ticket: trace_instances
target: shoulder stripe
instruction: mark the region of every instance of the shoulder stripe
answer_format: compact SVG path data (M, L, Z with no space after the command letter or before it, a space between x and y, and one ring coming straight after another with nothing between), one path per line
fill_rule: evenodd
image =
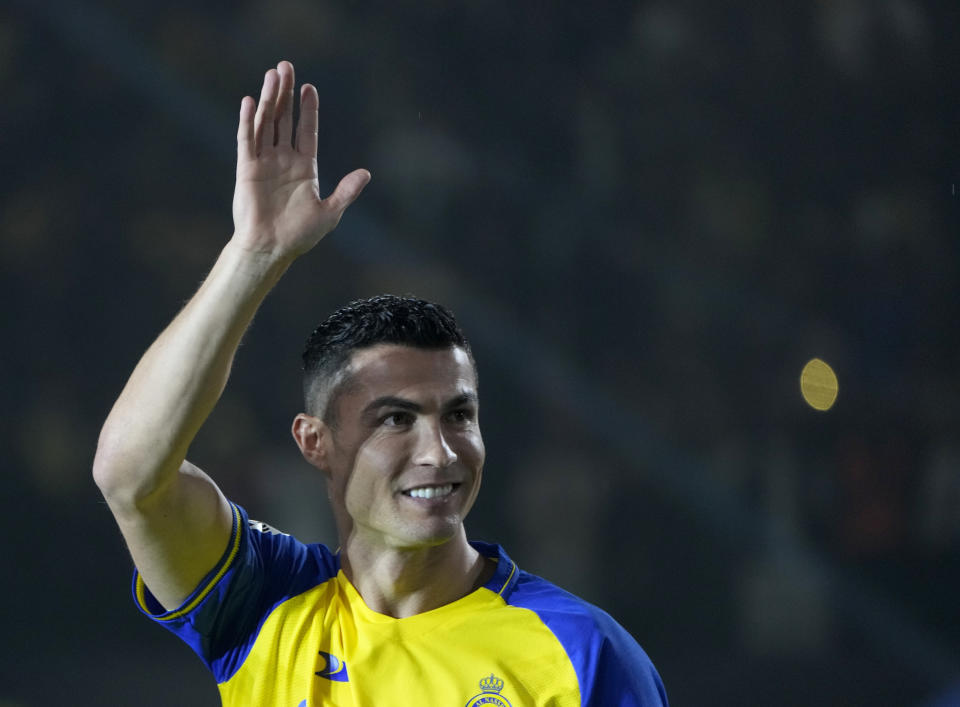
M513 578L517 571L517 567L516 563L511 560L511 568L509 573L501 588L497 593L500 596L502 596L504 592L510 585Z
M220 565L206 584L202 585L188 601L179 609L161 614L153 614L149 611L146 596L146 586L139 572L136 573L136 600L142 610L157 621L168 621L180 618L189 613L201 603L230 568L239 551L241 538L241 518L239 509L234 503L230 502L233 513L233 527L231 543L228 550L220 561Z

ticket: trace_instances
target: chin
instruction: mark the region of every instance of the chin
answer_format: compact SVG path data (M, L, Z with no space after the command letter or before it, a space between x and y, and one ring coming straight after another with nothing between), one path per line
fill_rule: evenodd
M412 549L419 548L440 546L455 539L458 535L461 527L459 523L454 526L427 528L421 528L403 533L399 533L395 536L398 546Z

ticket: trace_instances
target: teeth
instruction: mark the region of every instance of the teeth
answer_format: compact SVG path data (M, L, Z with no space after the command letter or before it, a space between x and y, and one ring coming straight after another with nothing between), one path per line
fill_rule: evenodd
M453 484L445 484L447 485L440 486L422 487L406 491L406 495L417 498L423 498L428 499L436 497L445 496L451 493L453 489Z

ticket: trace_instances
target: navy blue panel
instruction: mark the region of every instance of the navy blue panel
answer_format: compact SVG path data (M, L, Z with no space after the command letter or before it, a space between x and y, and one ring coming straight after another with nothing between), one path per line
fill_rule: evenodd
M582 707L666 707L668 703L663 684L650 659L633 637L605 612L539 577L520 571L514 587L503 595L509 604L529 609L535 612L562 644L578 675Z
M516 565L499 545L477 541L470 541L471 546L483 556L497 560L497 566L493 575L484 585L485 588L495 593L503 595L511 591L517 580L519 574Z
M240 506L240 544L237 554L227 571L211 589L199 605L183 616L178 616L179 610L149 615L189 644L213 673L218 683L226 681L239 669L249 652L263 623L277 605L335 576L339 569L339 557L322 545L306 545L291 536L275 532L261 525L252 528L246 513ZM200 585L197 591L203 591L218 572L216 568ZM159 605L147 591L147 607L151 610ZM197 592L182 605L188 606Z

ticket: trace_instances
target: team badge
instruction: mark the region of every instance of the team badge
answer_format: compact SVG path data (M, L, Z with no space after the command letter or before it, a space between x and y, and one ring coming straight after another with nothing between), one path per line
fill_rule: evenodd
M500 693L504 686L504 681L497 677L492 672L490 676L482 678L479 682L481 693L473 697L466 703L465 707L476 707L482 705L490 705L494 707L512 707L507 699L503 697Z

